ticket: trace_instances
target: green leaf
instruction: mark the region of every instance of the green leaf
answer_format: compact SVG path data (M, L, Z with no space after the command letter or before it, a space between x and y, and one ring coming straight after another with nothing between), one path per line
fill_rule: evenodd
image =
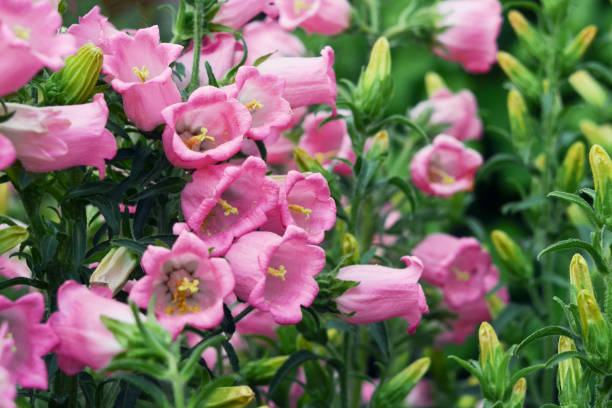
M171 406L163 391L152 382L140 376L133 374L116 374L114 377L125 381L138 388L143 392L153 399L157 407L167 408L171 408Z
M421 127L416 123L407 117L399 114L394 114L384 119L375 125L374 129L372 129L372 133L375 133L383 128L390 123L398 123L407 127L408 127L414 131L422 138L424 142L428 144L431 142L429 137Z
M416 194L411 185L399 177L395 176L388 180L388 183L393 185L399 188L404 194L409 201L412 211L416 210L417 202Z
M451 354L448 358L456 362L473 376L478 380L481 385L483 383L482 379L482 373L480 368L475 361L472 360L469 362Z
M547 197L557 198L573 203L577 205L584 210L588 217L593 221L595 225L600 226L601 224L598 218L593 209L586 200L579 196L575 194L571 194L566 192L560 191L555 191L548 194Z
M159 195L163 195L180 193L183 189L185 185L185 179L181 177L169 177L153 185L146 190L128 198L129 201L137 201Z
M384 321L381 322L373 323L369 325L370 332L375 343L383 356L384 360L388 361L390 355L389 348L389 341L386 326Z
M208 79L209 86L210 85L218 88L218 84L210 64L207 60L204 63Z
M40 289L47 290L48 286L47 282L41 281L42 280L31 279L23 277L18 277L16 278L8 279L0 282L0 291L13 286L20 285L26 285Z
M321 357L309 351L305 350L300 350L292 355L279 369L271 380L268 391L268 395L272 395L276 389L287 375L293 370L300 366L304 362L309 360L320 359Z
M259 140L254 140L255 144L258 150L262 160L265 162L267 161L267 150L265 145L263 141Z
M560 335L572 338L573 334L570 330L564 327L560 326L547 326L536 331L525 338L517 347L516 352L517 353L524 347L529 344L538 339L551 336Z
M23 242L28 239L29 235L28 231L24 228L20 226L12 226L7 228L0 230L0 254L2 254L21 244Z
M182 362L180 369L180 374L183 379L187 382L193 375L194 371L201 356L204 351L205 350L210 347L215 347L221 343L224 339L224 336L218 335L206 340L199 343L191 350L188 358Z
M540 370L546 368L550 368L545 364L538 364L530 366L521 369L514 373L511 378L509 383L511 384L515 384L521 377L524 377L529 374L535 371Z
M573 238L554 243L540 252L537 256L538 260L545 255L556 251L570 249L581 249L587 251L591 256L600 273L605 274L610 273L609 267L606 262L606 261L602 256L590 243Z

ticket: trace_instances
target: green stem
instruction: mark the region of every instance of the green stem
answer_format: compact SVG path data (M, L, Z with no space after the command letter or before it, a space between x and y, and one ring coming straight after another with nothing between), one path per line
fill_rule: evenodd
M197 89L200 85L199 73L200 63L201 46L203 34L202 30L204 13L204 0L196 0L195 5L193 19L193 50L194 54L192 68L191 78L186 92L189 94Z
M185 18L185 8L186 10L185 0L180 0L179 5L178 11L175 22L173 33L173 37L171 41L172 43L176 44L180 42L181 35L183 31L183 26Z
M342 360L344 364L340 374L340 408L349 408L349 386L348 382L349 378L349 361L351 361L350 350L351 352L351 334L345 331L343 341L343 347Z
M174 403L174 408L185 408L184 383L181 377L178 367L178 363L174 355L170 354L168 358L169 376L171 380L173 393Z
M380 9L379 0L368 0L368 4L370 12L370 24L371 30L374 34L378 34L380 25Z

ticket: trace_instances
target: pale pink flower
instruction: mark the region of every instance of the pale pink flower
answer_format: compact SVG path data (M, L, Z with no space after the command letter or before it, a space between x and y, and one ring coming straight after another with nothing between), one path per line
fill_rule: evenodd
M113 134L105 128L108 116L108 109L102 94L96 94L91 103L77 105L45 107L41 108L11 103L6 104L8 110L16 112L8 121L0 123L0 132L11 141L21 162L26 170L34 172L48 172L81 165L90 165L98 168L101 177L105 176L106 168L104 159L110 159L115 156L117 148Z
M227 261L221 258L209 257L208 248L197 236L189 232L182 232L171 249L149 245L142 257L141 263L146 275L133 286L129 296L140 308L146 308L152 296L156 297L155 311L160 323L176 338L187 323L201 330L213 328L223 320L223 298L232 292L234 287L234 278Z
M28 267L26 262L15 257L11 257L6 253L1 255L0 256L0 275L8 279L16 278L21 277L31 278L31 271Z
M333 68L334 58L334 50L327 45L321 52L321 57L283 57L268 59L258 66L259 72L263 74L272 74L278 76L286 81L283 97L294 108L321 103L329 104L335 112L335 103L337 95L337 87Z
M446 303L453 309L481 298L486 291L484 280L491 267L491 256L482 249L478 241L473 238L459 238L444 234L432 234L425 239L413 250L413 254L421 259L424 265L423 280L442 289Z
M238 53L243 49L242 44L236 40L231 33L215 33L208 36L204 37L202 41L199 71L199 76L200 86L204 85L208 85L208 75L205 66L205 62L209 63L215 77L218 81L222 80L225 75L233 66ZM184 65L185 71L185 75L180 81L176 81L182 89L186 88L190 82L194 59L193 40L185 51L176 61Z
M268 74L260 74L256 67L246 66L242 66L238 71L233 85L226 87L226 91L230 97L236 98L240 102L247 108L252 117L252 123L247 135L251 138L257 140L262 140L271 134L271 127L282 127L287 125L291 120L292 116L290 104L282 96L285 86L284 80L274 75Z
M442 133L452 136L461 141L475 139L480 139L482 134L482 123L478 116L478 108L476 100L473 94L468 90L463 90L455 94L445 88L439 90L435 93L427 100L420 103L411 110L410 115L413 119L417 119L421 115L430 110L431 114L429 121L430 125L436 125L445 124L450 126Z
M65 282L59 289L57 297L58 311L52 314L49 320L49 324L61 341L53 351L57 354L59 368L68 375L74 375L82 370L86 366L96 370L106 367L116 355L124 350L101 320L101 316L127 323L135 324L135 319L130 307L126 304L112 299L112 293L110 289L100 286L89 289L73 280Z
M236 279L235 292L237 296L263 312L270 312L277 324L295 324L302 320L301 306L309 307L318 293L318 286L314 278L325 266L325 253L320 247L308 244L308 236L303 230L291 224L282 237L271 232L257 231L244 235L235 242L226 255Z
M336 35L349 27L351 7L347 0L277 0L279 9L280 23L285 29L292 30L299 26L303 28L310 33L316 33L328 35Z
M442 17L438 23L438 27L445 30L436 36L436 41L441 45L434 48L434 52L439 56L445 59L461 63L468 72L481 73L487 72L496 61L497 47L497 40L503 20L502 15L502 6L498 0L445 0L436 4L437 11Z
M434 139L432 144L424 147L416 153L410 164L410 171L412 180L417 187L427 194L442 197L449 197L461 191L472 191L474 183L474 175L483 162L482 156L477 151L465 147L463 143L452 137L442 134Z
M271 54L268 59L283 57L299 57L304 55L306 50L302 42L295 36L281 27L277 21L272 19L267 19L264 21L254 21L243 27L243 37L247 45L248 54L245 64L250 66L259 58Z
M264 12L274 17L277 13L274 1L268 0L228 0L222 4L219 10L213 19L213 22L217 24L221 24L232 28L237 31L245 24L260 13Z
M405 256L400 259L407 264L404 269L373 265L353 265L344 267L339 270L337 278L342 280L359 282L359 285L348 290L335 300L339 310L346 314L355 313L343 319L347 322L353 324L367 324L386 320L396 317L401 317L409 323L408 331L413 334L421 320L422 315L429 312L422 286L418 282L423 272L423 265L417 257L411 256Z
M273 314L256 309L247 315L236 324L236 330L242 335L262 335L277 340L278 336L275 330L278 326L274 319ZM247 305L239 302L232 310L232 314L236 316L245 309Z
M109 22L107 17L101 15L99 6L94 6L86 15L78 18L79 23L71 25L66 32L73 35L76 41L76 46L79 48L89 42L91 42L102 50L105 55L113 54L110 45L112 38L121 33Z
M5 321L0 324L0 408L15 408L14 400L16 396L16 389L15 382L8 367L16 350L13 335L9 336L8 325Z
M30 0L1 0L0 5L0 66L0 96L14 92L24 85L39 71L45 66L53 70L59 70L64 63L62 58L71 55L76 50L74 38L69 34L56 34L62 23L61 15L48 1L34 2Z
M181 206L187 224L201 238L208 249L212 248L211 255L222 256L232 244L233 239L254 230L266 221L266 213L277 205L279 186L273 181L266 177L267 166L260 158L249 157L239 166L226 164L206 167L198 170L192 175L192 181L186 185L181 195Z
M299 142L298 146L304 150L323 165L327 165L331 163L335 163L333 167L334 171L342 175L350 175L353 169L348 164L334 160L335 158L346 159L353 163L355 162L356 158L352 148L352 143L347 130L347 125L345 119L337 119L320 126L322 122L330 117L330 114L325 112L318 112L307 115L303 122L304 133Z
M16 153L15 149L10 140L5 137L0 133L0 170L3 170L12 165L16 158Z
M309 242L313 244L320 244L324 238L324 232L333 228L336 218L336 209L335 200L331 198L328 184L325 178L319 173L305 175L297 171L291 171L287 174L285 182L281 187L279 204L281 219L284 226L295 225L303 229L308 234Z
M147 28L136 31L134 37L124 33L114 36L110 43L110 51L113 55L105 55L103 68L110 75L112 88L122 95L125 113L130 120L139 128L146 131L150 131L164 122L161 112L164 108L181 101L181 95L176 85L172 80L172 71L169 65L176 60L183 47L179 45L160 42L158 25Z
M236 99L228 97L224 91L211 86L204 86L193 92L187 102L175 104L163 110L162 114L167 124L163 134L164 149L169 161L177 167L190 168L198 168L229 159L241 149L245 134L251 126L252 119L248 109Z
M14 343L9 354L3 357L3 367L8 369L10 377L22 387L27 388L47 389L48 383L46 365L42 358L46 354L57 344L58 340L48 324L39 323L43 317L45 308L44 299L41 293L29 293L13 302L0 294L0 322L7 327L5 337L11 337Z

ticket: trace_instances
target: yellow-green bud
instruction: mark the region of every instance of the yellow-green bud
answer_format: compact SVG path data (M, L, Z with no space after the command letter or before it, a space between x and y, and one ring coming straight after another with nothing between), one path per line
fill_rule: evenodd
M540 55L543 43L538 33L534 28L521 13L515 10L511 10L508 14L508 19L515 33L519 39L524 45L530 53L536 56Z
M570 358L559 363L557 380L559 395L559 399L563 406L574 404L577 404L581 397L580 393L584 392L581 386L582 370L581 365L579 360L574 358ZM577 351L574 342L569 338L564 336L560 336L558 344L558 353Z
M563 52L563 58L566 67L572 67L579 61L593 41L597 33L597 26L591 25L584 28L573 41L569 43Z
M479 328L478 337L479 337L480 359L480 363L482 368L487 364L493 364L498 350L501 346L498 339L496 334L492 326L487 322L482 322Z
M272 379L277 371L285 362L289 356L275 356L277 357L266 358L249 362L244 365L241 370L242 377L251 384L260 385L265 384Z
M49 78L49 83L57 94L50 95L51 99L61 105L72 105L85 103L91 96L99 77L103 61L103 53L101 49L97 47L92 43L88 42L79 49L76 55L72 55L66 59L64 67ZM48 104L54 103L50 100Z
M585 70L578 70L569 77L569 82L577 93L588 103L597 107L602 107L605 105L608 98L606 90Z
M612 224L612 161L610 157L602 147L598 145L593 145L590 151L589 156L590 163L593 176L594 184L596 195L594 202L594 208L598 215L608 224Z
M424 357L417 360L394 376L387 382L378 387L372 398L372 408L392 407L397 406L402 402L414 387L418 383L428 370L432 360L428 357Z
M363 76L363 85L366 89L370 89L374 86L378 85L387 78L389 77L391 70L391 62L390 47L388 41L385 37L380 37L375 43L371 51L369 62Z
M249 406L255 399L255 395L252 389L247 386L235 386L231 387L219 387L215 389L210 397L206 401L204 408L243 408Z
M132 272L138 264L138 257L125 247L114 248L106 254L90 277L90 285L94 286L98 285L107 286L113 293L113 295L117 294L122 288Z
M602 146L608 153L608 154L612 154L612 126L608 124L601 125L599 126L595 123L589 120L584 119L579 122L580 129L587 139L590 145L598 144Z
M388 134L386 130L381 130L373 136L372 144L366 154L366 157L370 159L374 159L379 157L387 152L389 147L389 138Z
M532 275L533 271L532 262L524 253L520 246L513 241L506 233L500 230L494 230L491 234L491 238L496 251L499 256L503 266L516 278L523 280L529 279Z
M23 242L28 239L29 235L27 230L20 226L13 226L0 230L0 255L10 250Z
M582 327L583 336L586 341L589 337L589 330L600 325L604 322L604 318L595 298L589 291L582 289L584 290L579 291L577 299L578 309Z
M390 47L388 41L385 37L380 37L375 43L372 49L367 67L362 73L359 79L355 93L355 102L360 111L368 115L377 116L385 109L393 90L392 80L390 75L391 69L391 60Z
M358 264L360 261L360 254L359 245L356 239L353 235L349 233L345 233L342 239L342 255L345 256L349 255L345 261L345 265L349 265Z
M540 84L535 75L530 71L520 62L516 58L510 54L505 52L498 52L497 56L497 60L501 68L516 86L527 96L535 99L539 97L541 89Z
M523 408L526 392L527 387L525 378L521 377L514 385L512 391L509 405L509 408Z
M293 154L295 162L297 167L300 172L304 172L311 171L315 166L316 168L316 163L315 159L310 156L306 151L300 148L295 148Z
M586 159L586 147L581 141L573 143L568 150L557 175L556 183L558 188L563 191L574 193L578 186L584 175L584 166Z
M542 172L545 171L546 165L546 155L543 153L541 153L535 158L534 163L533 163L536 168Z
M585 213L583 209L576 204L571 203L566 210L566 214L569 220L575 227L586 226L590 226L591 222L588 217Z
M492 294L486 298L487 307L493 319L497 318L497 317L506 306L506 304L500 297L495 294Z
M569 272L571 285L575 288L576 292L572 294L572 299L575 300L576 298L576 294L583 290L585 290L594 297L594 293L592 284L588 265L585 259L579 254L575 254L572 259L570 263Z
M527 146L535 139L530 117L524 98L518 90L512 89L508 94L507 103L510 126L514 143L518 146Z
M425 85L426 91L429 97L433 96L436 92L442 89L447 89L448 87L445 82L441 76L434 72L428 72L425 76Z

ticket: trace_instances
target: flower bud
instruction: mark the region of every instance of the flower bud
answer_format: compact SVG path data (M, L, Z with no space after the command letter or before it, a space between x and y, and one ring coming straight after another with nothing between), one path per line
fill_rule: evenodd
M612 162L609 156L602 147L598 145L593 145L590 151L589 157L594 183L595 190L596 194L594 202L594 207L597 214L608 224L612 225Z
M107 286L113 293L113 295L117 294L121 289L138 263L138 257L123 246L118 248L114 248L106 254L90 277L90 286L100 285Z
M510 54L505 52L498 52L497 57L499 65L506 74L517 87L527 96L535 99L539 97L541 89L540 83L532 72L531 72L520 62L516 58Z
M527 387L525 378L521 377L515 384L513 387L510 399L509 408L522 408L524 403L526 392L526 387Z
M490 314L493 319L497 318L497 317L506 306L506 304L497 294L492 294L486 298L486 303Z
M583 290L587 291L590 295L594 296L594 293L589 271L588 265L585 259L579 254L575 254L572 259L570 263L569 273L570 275L570 282L572 286L576 289L576 293L571 297L574 301L576 297L575 294Z
M491 238L494 246L500 258L502 264L512 276L521 280L528 280L533 274L532 262L524 253L520 246L513 241L506 233L500 230L494 230L491 234Z
M569 82L577 93L588 103L597 107L602 107L605 105L608 98L606 90L585 70L578 70L569 77Z
M243 408L249 406L255 399L255 395L252 389L247 386L234 386L230 387L219 387L215 389L211 395L206 401L204 408Z
M591 25L584 28L572 42L567 45L563 52L563 59L566 67L573 67L585 53L588 48L593 41L597 33L597 26Z
M604 322L604 318L595 298L588 290L582 289L584 290L579 291L577 299L578 307L584 339L588 341L589 335L589 331L596 327L598 327Z
M494 364L497 352L497 349L501 347L500 343L494 330L492 326L487 322L482 322L479 328L479 334L480 360L481 368L488 364Z
M573 404L577 406L582 406L579 404L581 397L581 393L585 392L581 386L582 370L581 365L579 360L574 358L570 358L559 363L558 367L557 386L559 393L559 401L565 406L570 406ZM574 342L569 338L564 336L560 336L558 344L558 353L573 351L577 351Z
M360 260L360 254L359 245L356 239L353 235L349 233L345 233L342 239L342 255L345 256L349 255L345 261L344 265L349 265L358 264Z
M576 204L571 203L566 210L566 214L568 218L572 225L576 227L586 226L587 227L591 225L591 221L582 208Z
M29 235L27 230L20 226L13 226L0 230L0 255L8 251L28 239Z
M355 101L358 107L363 113L374 116L378 116L387 104L393 90L392 81L390 74L391 68L391 56L389 43L385 37L380 37L375 43L372 49L369 62L366 68L362 73L359 79L355 93Z
M584 175L584 166L586 154L586 147L581 141L573 143L568 150L557 175L557 181L556 179L557 188L563 191L574 193L578 186Z
M432 97L436 92L442 89L447 89L448 87L441 76L434 72L428 72L425 76L425 86L428 97Z
M532 55L537 56L541 54L543 43L538 33L535 29L519 11L511 10L508 14L508 19L516 35L523 44Z
M580 129L587 139L590 145L598 144L602 146L608 153L608 154L612 154L612 126L608 124L598 126L597 124L589 120L584 119L579 122Z
M285 362L289 356L275 356L277 357L266 358L249 362L242 367L241 372L242 375L248 383L258 385L266 384L270 380L272 379L277 371Z
M582 329L583 341L590 361L606 370L612 369L612 326L604 317L594 296L586 290L582 290L578 293L577 302Z
M52 101L45 102L47 104L72 105L85 103L91 96L100 74L103 61L103 53L101 49L89 42L79 49L76 55L72 55L66 59L64 67L49 78L48 83L53 91L50 97Z
M406 397L418 382L425 374L429 368L432 360L428 357L424 357L414 362L394 376L387 382L378 387L372 398L372 408L392 407L400 405L404 401Z
M311 171L316 165L316 160L309 155L306 151L300 148L295 148L293 152L294 159L297 167L300 172L304 172Z
M373 136L372 143L369 149L366 154L366 157L370 159L375 159L386 153L388 151L389 143L389 139L388 134L386 130L381 130Z
M512 137L516 146L527 146L535 139L530 117L523 97L519 91L512 89L508 94L507 104Z

